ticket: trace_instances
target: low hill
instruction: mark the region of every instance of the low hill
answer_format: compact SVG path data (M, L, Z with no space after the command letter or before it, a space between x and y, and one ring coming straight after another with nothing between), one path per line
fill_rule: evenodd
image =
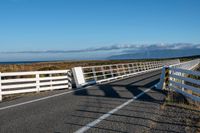
M184 54L184 57L189 56L193 56L200 55L200 49L183 49L181 50L160 50L144 51L135 53L133 52L129 52L126 54L116 55L108 57L108 59L114 60L129 59L157 59L172 58L176 58L183 57Z

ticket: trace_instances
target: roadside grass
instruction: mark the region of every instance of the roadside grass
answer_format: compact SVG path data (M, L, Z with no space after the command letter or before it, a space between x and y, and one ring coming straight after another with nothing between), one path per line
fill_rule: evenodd
M88 66L105 65L113 64L128 63L138 62L153 61L169 60L174 59L180 59L180 61L187 61L195 59L200 58L200 55L198 55L196 56L185 57L175 58L155 59L136 59L118 60L92 60L74 61L61 61L43 62L39 63L23 64L0 64L0 72L14 72L31 71L35 71L52 70L59 70L70 69L74 67L83 66L81 67Z
M181 94L174 92L170 91L172 92L167 92L167 95L164 101L163 105L161 105L161 109L164 114L168 114L166 113L171 112L175 115L180 117L178 118L182 120L181 121L185 123L185 125L193 125L191 126L185 126L184 128L185 132L186 132L190 133L191 131L195 133L200 133L200 103L196 103L186 98Z
M85 60L87 61L67 61L49 62L34 63L28 64L1 64L0 67L0 72L14 72L31 71L36 71L53 70L59 70L70 69L74 67L83 66L81 67L88 66L105 65L112 64L129 63L138 62L151 61L149 60L97 60L89 61Z
M162 104L160 109L162 110L163 114L170 114L170 112L176 116L186 125L193 125L191 126L185 126L184 129L185 132L189 132L200 133L200 102L196 102L188 98L181 94L171 90L165 90L166 97L165 98L163 104ZM200 77L197 77L192 75L188 75L188 77L198 80L200 79ZM199 86L193 84L188 82L185 82L185 84L199 88ZM200 71L200 66L195 70L196 71ZM193 92L188 92L191 93Z
M36 63L26 64L0 64L0 72L14 72L31 71L36 71L53 70L59 70L70 69L74 67L83 66L81 67L88 66L105 65L114 64L127 63L140 62L155 61L168 60L175 59L179 59L177 58L167 58L165 59L136 59L118 60L92 60L74 61L57 61ZM186 57L178 58L182 61L187 61L198 58L200 57L198 56Z
M180 107L191 109L198 110L200 110L200 103L192 101L193 100L188 99L184 96L181 94L171 91L170 92L166 92L168 93L165 99L165 101L163 105L163 106L174 105Z
M196 109L200 111L200 104L199 102L195 102L187 98L181 94L179 93L177 93L173 91L167 91L167 95L165 99L164 105L172 105L172 104L177 106L184 107L191 109ZM198 80L200 80L200 77L195 76L191 75L188 75L188 77ZM199 88L200 86L192 84L193 83L185 82L185 84ZM199 65L195 71L200 71L200 65Z

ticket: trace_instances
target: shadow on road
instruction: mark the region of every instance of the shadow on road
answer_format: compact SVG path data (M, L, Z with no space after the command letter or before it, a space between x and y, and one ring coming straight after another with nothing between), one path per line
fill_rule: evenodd
M136 100L130 104L113 114L108 118L104 120L99 124L94 127L92 127L91 132L118 132L122 133L135 131L136 132L142 131L153 132L165 132L178 133L182 132L181 128L189 127L192 128L196 126L192 125L188 125L183 122L174 120L172 121L169 119L179 119L179 116L173 115L167 115L163 114L161 108L160 108L164 101L166 94L164 91L152 88L150 92L144 94ZM104 114L115 108L133 97L138 95L151 87L159 82L160 72L154 72L147 75L142 75L124 80L107 84L101 84L91 88L92 89L88 89L76 92L73 94L85 98L79 105L78 109L72 115L73 118L77 118L74 120L80 120L85 119L91 122L97 119ZM75 125L80 127L85 126L85 123L83 124L79 122L75 122L72 121L64 123L70 125ZM171 128L164 128L156 127L157 124L161 125L165 127L173 127ZM160 116L161 117L167 120L159 120Z
M151 87L156 84L159 80L160 72L156 73L154 73L144 77L143 75L136 78L132 78L123 80L116 82L105 84L100 84L95 86L91 89L87 89L79 91L74 92L74 95L92 97L101 97L112 98L129 99L133 97L134 96L136 96L141 93L145 90ZM140 83L140 85L136 84L139 83ZM145 83L146 82L148 83Z

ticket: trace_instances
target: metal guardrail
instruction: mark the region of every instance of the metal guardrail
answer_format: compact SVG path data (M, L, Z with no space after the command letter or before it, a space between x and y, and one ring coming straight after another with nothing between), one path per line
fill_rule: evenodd
M193 60L185 62L178 64L170 65L170 67L177 68L186 69L187 70L191 70L195 68L199 65L200 61L200 59L197 59Z
M24 72L20 72L4 73L0 73L0 101L2 100L2 96L6 95L24 93L33 92L37 92L49 90L63 89L66 88L71 89L71 74L70 70L57 70L55 71L42 71Z
M157 86L157 88L162 89L166 89L170 90L175 91L182 94L187 97L195 101L196 101L200 102L200 72L196 71L193 71L193 69L197 67L199 65L200 61L198 58L197 60L193 60L188 62L181 63L176 65L167 66L163 67L162 74L160 79L160 83Z
M100 83L106 81L114 80L120 78L122 78L145 72L151 71L155 70L160 69L165 65L178 64L180 63L180 60L168 60L164 61L160 61L144 62L138 62L122 64L103 65L97 66L80 67L76 67L72 69L76 84L77 87L81 87L85 85L96 83Z
M71 89L72 85L72 78L71 71L69 70L57 70L55 71L43 71L23 72L1 73L0 74L0 101L2 100L2 96L13 94L25 93L32 92L37 92L49 90L64 89L69 88L67 89ZM103 65L99 66L80 67L76 67L72 69L74 79L77 87L79 87L93 83L101 83L101 82L113 80L126 77L132 76L136 74L143 73L150 71L154 71L160 69L165 65L177 64L181 64L179 60L165 60L167 61L162 61L142 62L138 62L122 64Z

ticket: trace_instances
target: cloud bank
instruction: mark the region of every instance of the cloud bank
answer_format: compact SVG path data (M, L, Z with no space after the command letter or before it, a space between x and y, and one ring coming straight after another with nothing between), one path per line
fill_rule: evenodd
M200 49L200 44L186 43L174 43L170 44L164 43L159 43L157 44L127 44L113 45L104 47L92 48L83 49L75 50L51 50L33 51L25 51L5 52L0 52L0 53L9 54L46 54L44 53L51 54L68 53L78 53L91 52L104 51L121 50L125 52L138 51L149 50L147 51L160 50L174 50L191 49Z

